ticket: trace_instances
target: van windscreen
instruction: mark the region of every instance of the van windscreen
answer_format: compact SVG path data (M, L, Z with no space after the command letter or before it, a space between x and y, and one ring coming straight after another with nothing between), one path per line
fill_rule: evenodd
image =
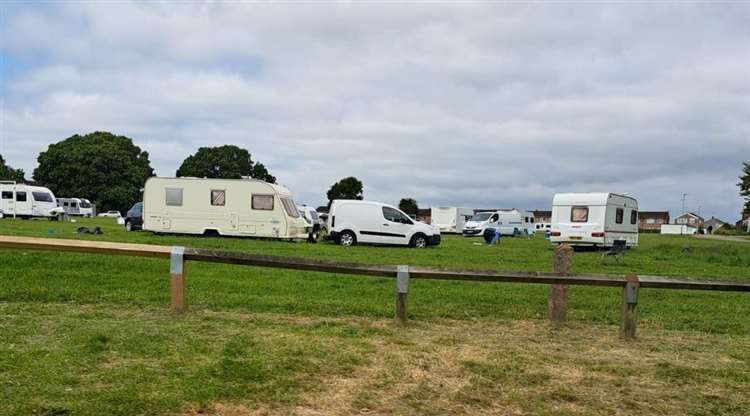
M474 215L470 220L472 221L479 222L485 221L493 214L489 212L482 212Z

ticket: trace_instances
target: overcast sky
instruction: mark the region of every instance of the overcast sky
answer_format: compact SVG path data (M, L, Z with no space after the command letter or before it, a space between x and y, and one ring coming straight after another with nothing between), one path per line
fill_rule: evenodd
M233 144L246 148L292 191L299 203L322 204L330 184L350 174L365 182L365 198L395 203L402 197L415 197L422 206L549 208L555 192L613 191L637 196L642 210L667 210L679 215L682 192L686 192L688 209L735 222L741 207L736 184L743 160L750 160L750 4L460 4L312 4L68 2L31 4L0 3L0 152L10 164L32 174L38 153L65 137L101 130L131 137L149 156L158 175L172 176L184 158L202 146Z

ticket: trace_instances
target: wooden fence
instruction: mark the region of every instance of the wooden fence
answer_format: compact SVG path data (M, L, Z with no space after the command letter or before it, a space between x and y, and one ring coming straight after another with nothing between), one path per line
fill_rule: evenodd
M410 279L464 280L469 281L550 284L551 288L548 304L549 318L554 325L565 323L569 285L622 287L620 335L624 338L634 338L636 329L638 294L640 288L750 292L750 284L746 283L664 278L656 276L641 276L571 275L572 249L565 245L558 246L553 254L553 273L492 271L484 270L453 270L416 267L405 265L370 265L262 255L206 249L94 241L0 236L0 248L76 252L161 258L170 259L170 271L171 309L176 312L185 312L185 261L196 261L235 264L240 265L395 278L396 282L396 297L395 316L397 321L402 323L406 321L407 296Z

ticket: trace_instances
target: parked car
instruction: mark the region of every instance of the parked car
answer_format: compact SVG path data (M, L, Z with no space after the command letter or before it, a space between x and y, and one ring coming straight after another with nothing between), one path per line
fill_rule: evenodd
M407 245L418 248L440 245L441 240L440 232L437 227L413 220L400 210L390 205L372 201L346 200L333 200L330 208L328 221L329 238L344 246L349 246L360 243Z
M118 211L106 211L108 212L98 214L97 217L120 218L121 218L121 213Z
M143 202L139 202L134 204L126 214L125 221L125 229L128 231L141 230L143 225Z

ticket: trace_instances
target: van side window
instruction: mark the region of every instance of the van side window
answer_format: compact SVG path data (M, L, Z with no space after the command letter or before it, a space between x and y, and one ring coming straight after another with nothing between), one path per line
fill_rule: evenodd
M251 198L251 206L253 210L265 210L274 211L274 195L266 195L260 194L256 195L254 194Z
M225 190L211 190L211 205L216 206L225 206L225 198L226 194Z
M637 210L632 210L631 213L630 223L632 224L636 224L637 222L638 214Z
M13 192L11 191L2 191L2 199L12 199L13 197Z
M388 207L382 207L383 217L387 220L391 222L401 223L406 224L413 224L413 222L399 211L395 209Z
M617 208L616 211L616 216L615 220L616 224L623 224L624 210L623 208Z
M165 200L167 206L183 206L183 188L165 188L165 194L166 202Z
M575 222L584 223L588 221L589 208L584 206L575 206L571 208L571 219L570 217L571 222Z
M16 201L19 202L25 202L27 201L27 197L26 192L16 192Z
M498 214L494 214L490 219L490 222L497 222L499 220L499 216Z

